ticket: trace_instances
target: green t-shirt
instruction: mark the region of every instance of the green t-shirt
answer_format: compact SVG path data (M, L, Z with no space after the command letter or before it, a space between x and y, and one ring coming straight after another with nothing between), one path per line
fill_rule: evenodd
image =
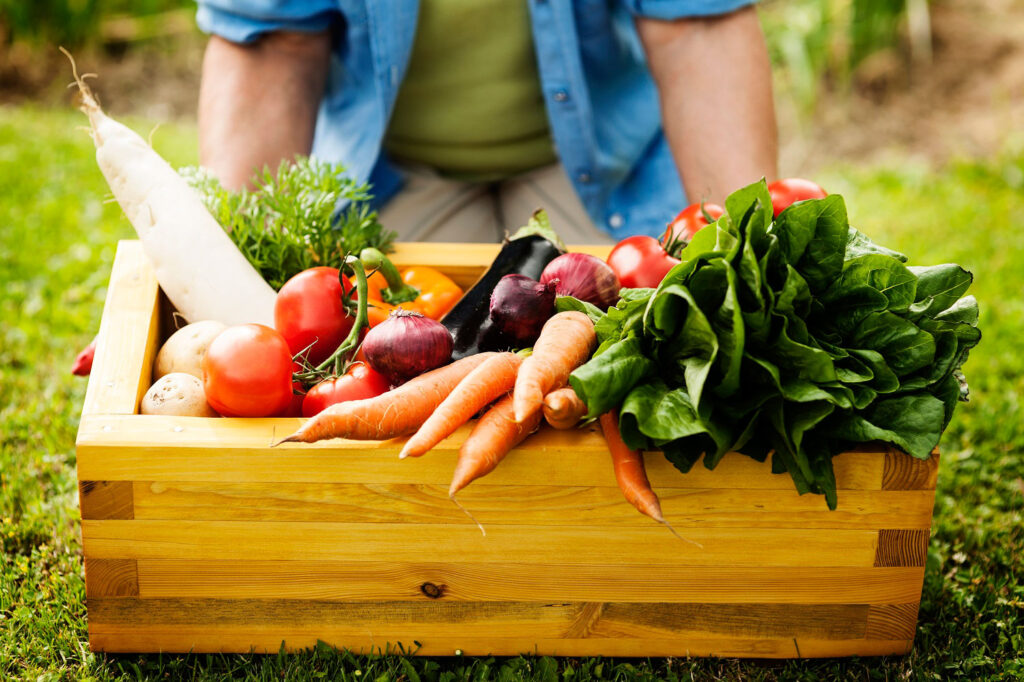
M383 146L395 160L429 166L450 177L480 181L504 178L555 162L557 158L551 138L535 57L527 0L422 0L410 63L399 93Z

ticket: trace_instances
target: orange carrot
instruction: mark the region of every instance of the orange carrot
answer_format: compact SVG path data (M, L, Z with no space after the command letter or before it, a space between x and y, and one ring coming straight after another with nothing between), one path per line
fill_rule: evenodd
M618 420L615 412L607 412L599 417L603 433L610 449L617 482L625 497L638 511L661 523L665 523L658 498L651 488L646 472L643 457L639 451L630 449L623 441L618 427Z
M419 429L405 444L400 453L400 458L420 456L439 443L486 406L507 393L513 388L518 370L523 361L522 356L509 352L494 355L479 365L463 379L435 410Z
M418 429L465 376L496 353L479 353L426 373L394 389L374 398L338 403L329 407L304 423L298 431L275 444L290 442L312 442L332 438L344 438L360 440L382 440L408 434Z
M562 387L545 395L542 409L544 417L553 428L563 430L572 428L578 424L588 411L586 404L580 399L572 387Z
M538 410L524 422L520 423L513 420L512 397L506 396L500 400L481 417L461 447L449 491L450 498L474 480L491 472L500 462L510 450L520 443L539 426L541 414Z
M513 396L514 413L516 422L523 422L540 410L545 395L554 389L567 383L569 374L589 358L596 344L596 336L593 323L587 315L577 311L567 311L556 314L546 322L530 356L523 363L516 380Z

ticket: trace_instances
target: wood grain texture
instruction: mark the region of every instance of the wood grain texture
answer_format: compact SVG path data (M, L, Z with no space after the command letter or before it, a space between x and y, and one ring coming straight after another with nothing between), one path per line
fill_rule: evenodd
M855 639L864 637L869 609L868 605L758 604L643 603L445 602L426 603L404 602L323 602L303 600L147 599L128 598L110 599L97 598L89 603L89 625L188 626L248 627L253 629L280 630L322 628L343 636L357 636L370 632L385 639L443 637L506 637L634 639L718 635L737 637L807 637L817 639Z
M159 336L159 325L157 312L158 286L151 267L138 241L119 241L98 335L95 355L84 402L83 415L133 415L137 410L139 402L150 384L151 369Z
M404 441L349 441L338 439L310 444L286 444L273 449L268 446L299 426L299 419L212 419L134 415L130 416L95 416L81 422L77 449L79 476L84 480L194 481L399 484L449 485L458 449L474 424L465 425L423 457L399 460L396 454ZM564 432L544 427L510 453L493 473L475 482L472 486L515 485L617 486L603 438L595 428ZM727 454L713 471L698 465L683 475L659 453L646 454L647 472L654 488L713 488L794 490L789 475L772 475L770 465L736 453ZM880 490L886 448L871 446L835 457L833 463L839 490Z
M664 527L654 524L643 527L493 525L485 538L473 524L343 524L292 522L174 521L82 521L83 550L86 556L98 558L237 559L293 559L352 560L355 547L361 560L422 561L504 563L512 556L525 563L618 564L626 565L773 566L871 566L875 559L878 532L867 530L836 530L685 528L685 536L700 546L675 539Z
M148 519L429 523L464 523L465 515L450 501L446 485L402 484L165 482L134 482L135 518ZM828 512L822 497L798 494L790 490L680 489L661 489L661 505L666 518L680 528L692 527L845 528L875 529L883 527L929 528L934 497L930 491L844 491L837 510ZM482 524L569 525L576 522L604 525L650 526L651 521L625 502L618 487L492 485L468 487L458 498Z
M860 567L709 567L688 565L646 566L640 571L615 564L580 565L566 564L364 561L140 559L138 563L139 594L146 598L308 599L326 601L582 601L746 603L901 604L919 600L924 570L917 567L878 568Z
M138 576L137 563L134 559L97 559L85 558L85 577L86 597L91 600L95 598L140 596Z
M81 519L135 519L134 507L133 484L129 481L89 481L81 480L79 484L79 496Z
M936 488L939 463L939 452L937 448L929 459L923 460L910 456L892 447L886 452L884 462L882 488L886 490L932 490Z
M866 639L828 640L801 638L681 637L666 639L559 639L488 637L460 637L457 644L440 637L411 638L390 641L374 633L365 633L358 636L338 635L329 629L267 631L230 627L117 626L89 624L90 647L95 651L134 653L156 652L197 653L240 652L277 653L282 645L290 652L312 648L322 641L339 648L347 648L360 653L397 652L399 641L406 651L428 656L473 655L516 655L522 653L558 656L685 656L767 658L818 658L823 657L900 655L910 652L913 640L870 640Z
M883 529L878 531L877 553L873 565L882 567L905 566L925 566L929 536L929 530L895 529Z
M912 603L900 604L874 604L870 607L867 620L866 637L877 639L913 639L915 635L920 601L916 600Z

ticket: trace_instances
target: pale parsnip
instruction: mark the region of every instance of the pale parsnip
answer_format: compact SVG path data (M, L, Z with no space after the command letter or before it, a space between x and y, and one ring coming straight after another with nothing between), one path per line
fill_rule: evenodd
M98 164L116 199L138 234L161 287L182 316L188 321L215 320L228 324L258 323L273 327L275 292L248 262L204 205L200 197L174 169L135 132L104 114L88 87L75 72L75 77L82 96L82 110L89 116Z

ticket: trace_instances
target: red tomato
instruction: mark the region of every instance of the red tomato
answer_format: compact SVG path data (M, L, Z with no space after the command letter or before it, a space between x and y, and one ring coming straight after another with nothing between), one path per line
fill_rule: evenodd
M709 224L705 212L713 220L717 220L724 212L723 208L717 204L705 203L706 204L696 203L689 206L679 213L668 226L665 235L665 243L670 243L673 237L689 241L702 228Z
M390 384L383 376L363 363L355 363L343 376L322 381L311 388L302 403L302 417L312 417L331 405L342 402L376 397L390 389Z
M338 269L327 267L314 267L299 273L287 281L278 293L275 303L275 326L287 342L290 351L293 356L314 343L307 356L310 363L316 365L328 358L346 337L354 322L346 313L342 300L342 295L352 289L352 285L346 277L343 291Z
M215 337L202 361L203 384L208 403L221 415L232 417L265 417L282 413L292 400L292 359L286 342L280 334L267 326L256 324L246 324L229 327Z
M774 217L778 217L780 213L794 203L811 199L820 199L827 196L827 192L819 185L809 180L797 178L791 178L775 181L768 186L772 201Z
M306 390L303 384L298 381L292 381L292 392L291 401L284 411L274 416L285 417L302 417L302 404L306 394ZM296 362L292 362L292 369L293 373L302 371L302 366Z
M652 236L636 235L622 240L612 250L607 260L608 264L616 274L622 286L627 288L646 287L658 287L665 274L681 261L667 254L660 242Z

